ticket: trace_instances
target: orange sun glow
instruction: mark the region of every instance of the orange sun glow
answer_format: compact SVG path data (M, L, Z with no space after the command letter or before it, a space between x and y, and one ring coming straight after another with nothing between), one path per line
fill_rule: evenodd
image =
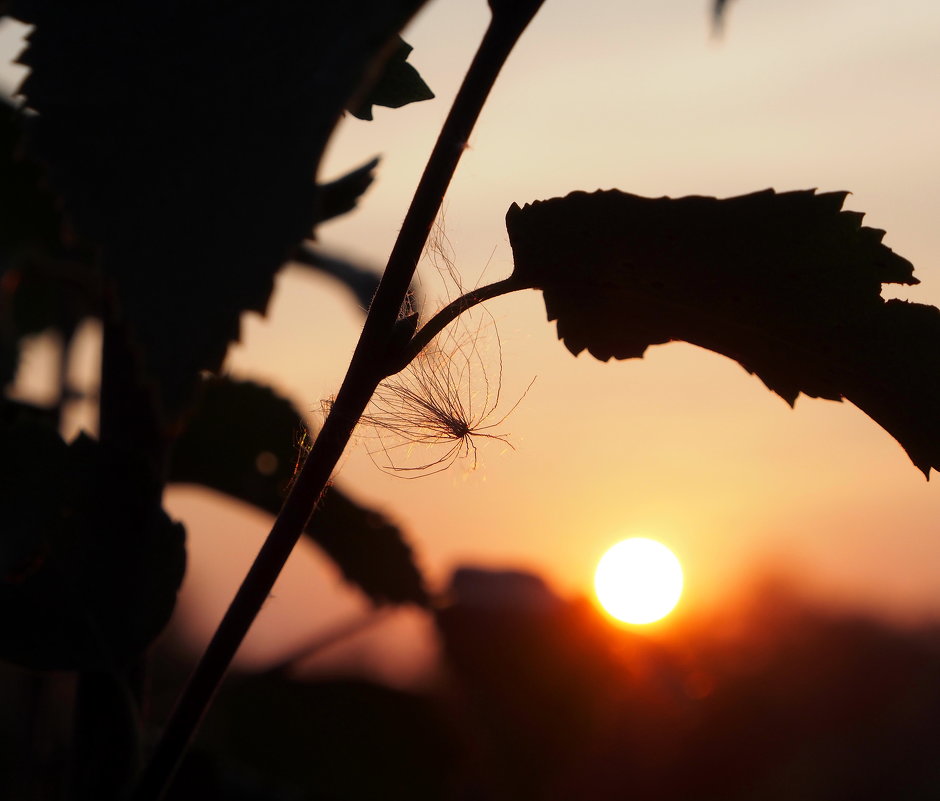
M651 623L664 617L675 607L681 594L683 585L683 572L678 559L666 546L654 540L638 537L621 541L610 548L598 562L594 582L597 599L608 614L620 621L633 624Z

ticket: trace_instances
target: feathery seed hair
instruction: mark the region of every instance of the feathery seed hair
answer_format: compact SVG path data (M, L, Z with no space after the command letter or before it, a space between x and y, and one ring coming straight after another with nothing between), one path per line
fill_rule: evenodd
M496 440L513 449L505 433L496 430L524 398L528 388L509 410L498 416L502 381L502 356L500 339L491 314L481 306L464 313L438 336L405 368L380 384L359 424L360 435L373 441L368 454L381 470L399 477L413 479L444 471L460 459L472 458L471 470L478 466L477 439ZM456 265L454 249L446 234L442 210L429 238L424 255L443 281L447 302L465 293ZM482 343L490 330L495 336L495 374L490 356L482 351ZM417 305L407 297L400 316L412 314Z
M460 338L447 330L422 352L408 367L380 384L360 424L373 430L378 446L370 450L370 455L382 471L405 478L416 478L441 472L463 458L472 458L471 470L478 466L477 438L500 441L510 448L508 433L495 431L519 404L525 393L504 413L497 417L501 393L502 363L498 332L496 336L497 371L491 376L480 348L482 322L473 330Z

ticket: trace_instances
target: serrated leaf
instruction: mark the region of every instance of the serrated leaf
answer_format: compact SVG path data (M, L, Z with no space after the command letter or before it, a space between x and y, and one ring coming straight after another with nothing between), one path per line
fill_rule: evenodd
M191 398L201 369L218 370L230 342L238 338L240 312L265 309L276 271L311 230L319 211L314 179L327 138L344 107L392 36L420 5L422 0L380 0L247 2L76 4L51 0L21 0L13 6L18 18L34 26L20 61L31 69L20 90L37 116L29 122L32 153L47 167L51 185L62 195L66 213L80 235L100 247L102 269L115 288L118 307L141 351L141 361L168 417L175 418Z
M5 523L0 555L0 656L34 668L113 670L144 649L165 625L173 608L185 566L184 530L164 514L145 467L126 455L109 451L84 435L67 447L52 429L43 430L37 421L24 421L4 431L2 499Z
M392 108L399 108L410 103L433 99L434 95L415 68L406 61L413 48L399 37L393 53L384 65L378 78L372 85L365 97L358 102L350 106L349 111L357 118L369 121L373 119L372 106L377 105Z
M506 220L515 260L515 275L523 285L543 289L549 320L558 320L558 334L574 355L585 349L601 360L641 357L648 346L681 339L731 357L791 404L801 392L813 397L853 401L898 440L921 470L940 467L940 310L930 306L883 300L880 293L882 283L916 284L911 264L882 244L883 231L861 226L862 214L841 210L847 193L785 192L764 191L727 199L697 197L649 199L617 191L577 192L566 197L510 208Z
M171 461L169 481L201 484L247 502L273 514L278 514L296 465L300 440L308 434L301 415L291 403L267 388L252 382L222 378L205 381L200 401L175 447ZM346 579L359 587L376 603L426 602L423 580L400 530L380 515L356 504L334 487L328 490L307 533L341 569Z

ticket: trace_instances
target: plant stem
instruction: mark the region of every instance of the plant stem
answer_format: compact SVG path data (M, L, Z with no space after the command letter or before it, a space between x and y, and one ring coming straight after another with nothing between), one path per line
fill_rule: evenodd
M140 653L128 661L117 664L109 671L85 669L78 672L73 710L73 739L69 794L70 801L116 801L126 793L140 768L139 711L143 704L143 677L146 673L146 653ZM145 457L138 478L149 494L148 502L158 508L163 480L167 440L151 393L142 383L125 325L117 319L112 295L106 292L101 306L104 325L99 413L99 436L102 446L115 453L125 453L132 448ZM128 536L140 536L140 507L124 501L122 522ZM60 418L66 396L66 351L64 346L60 376L60 395L58 411Z
M386 377L393 375L403 369L445 328L465 311L487 300L522 289L529 288L513 275L505 279L474 289L457 298L441 309L419 329L401 354L396 354L396 358L386 366Z
M494 6L493 17L437 140L393 249L344 380L332 408L268 536L180 698L134 795L135 801L155 801L162 797L186 748L240 644L270 592L282 568L310 518L359 419L383 375L396 321L421 253L474 124L500 70L516 41L540 6L543 0L519 0Z

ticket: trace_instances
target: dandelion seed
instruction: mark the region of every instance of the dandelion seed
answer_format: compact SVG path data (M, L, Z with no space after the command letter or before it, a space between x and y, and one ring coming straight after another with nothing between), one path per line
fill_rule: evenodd
M496 440L513 449L506 432L496 431L528 393L528 388L509 410L499 415L502 375L501 347L496 333L497 371L492 377L480 348L483 327L481 322L473 331L461 337L449 332L443 334L402 371L380 384L362 421L362 425L373 430L378 445L368 451L373 460L383 471L405 478L416 478L444 471L461 459L472 459L471 470L478 466L477 439Z
M370 437L363 432L371 429L370 457L383 471L405 478L416 478L441 472L463 458L470 460L471 470L478 466L478 440L498 440L511 449L507 432L497 430L526 395L528 388L509 410L500 414L500 396L502 385L502 361L501 346L492 316L480 306L472 311L466 311L439 334L403 369L380 384L360 422L360 437ZM447 303L466 294L457 268L454 249L446 233L443 209L431 232L423 256L442 279ZM495 373L481 346L489 329L495 333ZM415 309L407 300L400 317L408 317Z

